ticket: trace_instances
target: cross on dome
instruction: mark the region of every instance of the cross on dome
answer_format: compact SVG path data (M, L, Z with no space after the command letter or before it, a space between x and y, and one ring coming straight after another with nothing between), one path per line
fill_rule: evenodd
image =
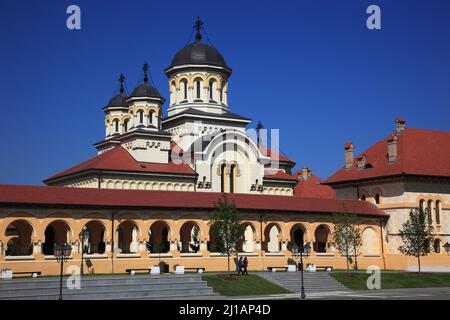
M194 27L194 28L196 32L196 41L200 41L202 37L200 31L204 23L203 23L199 17L197 17Z

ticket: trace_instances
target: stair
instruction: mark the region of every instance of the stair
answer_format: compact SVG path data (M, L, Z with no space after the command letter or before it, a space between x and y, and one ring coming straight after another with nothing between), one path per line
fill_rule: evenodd
M326 272L304 272L303 274L305 293L339 292L349 292L350 290L332 277ZM300 272L264 272L261 276L270 281L281 286L294 293L301 293L301 277Z
M129 276L125 275L109 276L89 276L81 278L81 288L72 290L68 289L66 284L67 278L63 277L63 300L95 300L128 299L195 299L196 297L204 299L216 296L213 292L213 288L208 287L206 281L202 281L201 276L197 274L173 275L137 275ZM54 300L59 298L59 277L47 277L49 278L0 280L0 300Z

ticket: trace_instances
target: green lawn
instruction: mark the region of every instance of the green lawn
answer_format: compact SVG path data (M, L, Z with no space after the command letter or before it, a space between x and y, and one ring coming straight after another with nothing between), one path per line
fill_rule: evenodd
M411 272L401 272L390 271L381 273L381 289L410 288L442 287L450 287L450 273L422 273L421 275ZM356 290L368 290L366 284L367 278L371 275L364 272L352 273L350 277L346 272L332 272L332 276L337 280L349 288Z
M218 293L224 296L233 296L256 295L289 293L289 291L270 282L257 275L247 275L233 276L233 279L229 280L225 279L226 275L222 274L203 275L202 279L208 282L208 286L213 288L214 292Z

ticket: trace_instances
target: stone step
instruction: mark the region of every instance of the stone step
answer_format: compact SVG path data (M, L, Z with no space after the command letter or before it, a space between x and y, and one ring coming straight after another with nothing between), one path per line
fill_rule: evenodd
M167 290L171 289L173 290L189 288L193 286L202 286L206 287L206 282L199 281L197 282L173 282L153 284L135 284L131 285L127 284L115 284L113 283L105 285L90 284L88 285L81 285L81 289L75 289L71 290L66 287L64 282L63 285L63 294L82 293L84 294L89 293L94 293L100 291L123 290L121 289L132 288L135 290L151 290L149 289ZM24 288L12 290L8 289L0 289L0 299L10 297L12 292L17 296L24 296L44 294L54 294L55 292L59 292L59 283L58 286L48 287L44 287Z

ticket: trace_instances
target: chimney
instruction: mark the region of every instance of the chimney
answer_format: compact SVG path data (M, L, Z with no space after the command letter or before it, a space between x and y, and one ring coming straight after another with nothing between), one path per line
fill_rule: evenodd
M396 134L399 135L406 129L406 119L398 117L395 122L396 126Z
M388 152L388 161L390 164L395 162L397 159L397 136L395 135L391 136L393 137L388 138L387 142Z
M301 170L300 175L302 180L306 180L305 181L309 179L311 172L309 168L305 167L304 166Z
M354 158L354 146L352 142L350 142L352 141L348 142L344 145L345 155L345 166L346 170L350 169L352 166Z

